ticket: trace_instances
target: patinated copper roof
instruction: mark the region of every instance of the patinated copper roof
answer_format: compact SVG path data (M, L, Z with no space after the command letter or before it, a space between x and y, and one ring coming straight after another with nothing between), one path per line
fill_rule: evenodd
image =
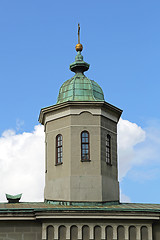
M40 202L23 202L21 203L0 203L0 212L5 211L16 211L14 210L21 211L46 211L46 210L50 211L50 210L54 211L58 210L59 211L85 211L104 211L109 212L113 211L120 212L127 211L132 212L130 211L139 212L160 212L160 204L149 204L129 203L111 204L95 206L91 205L82 206L76 205L73 206L69 205L68 206L52 204L48 203Z

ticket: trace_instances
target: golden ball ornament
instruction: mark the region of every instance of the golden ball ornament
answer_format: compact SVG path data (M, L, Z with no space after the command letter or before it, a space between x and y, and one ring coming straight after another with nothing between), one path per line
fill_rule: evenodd
M78 43L75 48L76 48L77 53L78 51L82 51L83 49L83 48L82 44Z

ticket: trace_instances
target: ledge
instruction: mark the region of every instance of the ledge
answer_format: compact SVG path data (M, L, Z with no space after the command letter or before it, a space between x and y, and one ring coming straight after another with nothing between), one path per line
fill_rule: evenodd
M62 165L64 163L62 162L60 163L56 163L55 166Z
M91 162L91 160L81 160L81 162Z

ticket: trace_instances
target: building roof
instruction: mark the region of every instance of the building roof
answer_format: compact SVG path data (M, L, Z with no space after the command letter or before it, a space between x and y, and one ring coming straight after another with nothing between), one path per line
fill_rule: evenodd
M80 51L78 51L75 61L70 66L71 71L75 72L75 75L70 79L64 82L60 88L58 97L57 104L69 101L104 101L104 96L103 92L101 88L95 81L91 80L84 75L84 71L87 71L89 68L89 64L83 61L83 56L82 56Z
M101 88L95 81L91 80L81 73L76 73L72 78L63 83L63 84L60 89L58 97L57 103L60 103L70 101L104 101L104 96L103 92Z
M26 212L39 211L83 211L106 212L156 212L160 213L160 204L150 204L130 203L121 203L117 204L113 203L109 203L105 205L84 205L73 205L75 206L70 205L66 205L56 204L41 202L24 202L19 203L0 203L0 212L14 212L16 211L21 212L28 211Z

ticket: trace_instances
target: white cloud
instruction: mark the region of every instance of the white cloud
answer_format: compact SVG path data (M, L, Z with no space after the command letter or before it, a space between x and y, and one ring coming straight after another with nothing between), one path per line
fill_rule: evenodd
M127 196L124 194L123 193L121 189L120 191L120 202L126 203L130 203L131 201L131 199Z
M21 130L23 125L24 125L24 121L19 119L17 119L16 122L16 129L17 131Z
M137 155L136 153L137 164L140 163L138 164L144 163L144 158L147 165L153 164L154 161L154 164L160 164L160 126L160 122L155 120L153 120L149 122L148 125L145 129L146 134L146 138L140 148L137 148Z
M16 134L16 132L12 130L8 130L3 133L0 139L0 167L1 171L0 172L1 176L0 187L1 191L0 192L0 201L5 201L5 193L16 195L15 194L23 193L22 201L43 201L44 176L44 137L43 126L36 125L33 132L29 133Z
M130 174L130 179L134 180L135 181L140 183L141 184L143 183L144 184L148 182L149 181L155 180L159 178L160 174L160 169L155 167L154 168L148 169L148 168L132 170Z
M119 180L121 181L126 174L131 168L135 163L135 158L136 152L134 148L136 145L144 141L145 141L146 135L145 131L139 126L137 124L133 123L132 123L127 120L120 119L118 126L118 155L119 175Z

